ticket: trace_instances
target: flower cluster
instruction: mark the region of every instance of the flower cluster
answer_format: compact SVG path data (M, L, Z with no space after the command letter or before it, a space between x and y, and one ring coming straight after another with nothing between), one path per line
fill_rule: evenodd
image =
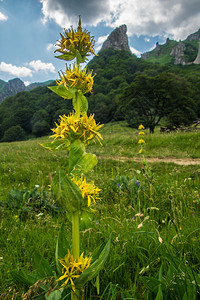
M78 177L73 177L72 181L78 186L82 194L82 197L87 200L88 204L88 208L91 204L92 201L95 205L97 199L101 199L99 197L99 193L101 190L97 187L95 186L93 181L89 183L87 182L85 177L81 176L80 178Z
M98 131L102 126L103 125L96 124L95 120L94 119L94 115L90 115L89 118L86 113L82 116L78 117L73 113L69 114L71 115L65 116L67 115L60 116L60 122L58 125L56 122L56 128L55 128L51 130L55 133L50 137L55 139L59 138L67 140L71 143L75 140L79 139L84 143L88 142L93 139L97 139L101 144L100 139L103 139Z
M144 141L143 137L145 134L143 130L145 129L143 125L142 124L137 128L140 130L139 134L140 140L139 138L138 144L140 144L140 147L139 154L143 154L143 146L141 145L145 144L145 139Z
M68 254L63 258L65 259L59 259L59 261L63 267L62 272L63 273L64 273L61 277L56 280L58 281L65 280L63 284L62 283L61 288L68 286L66 285L71 285L73 291L75 292L75 287L74 280L80 276L83 271L87 269L90 265L92 257L83 257L83 252L81 255L78 259L74 259L73 255L71 254L69 250L68 249Z
M87 73L87 69L85 68L84 67L83 71L79 65L76 66L75 63L72 68L71 65L68 67L66 67L66 71L61 74L59 72L60 77L60 81L56 81L57 85L64 85L67 90L69 88L67 87L75 88L78 90L82 90L80 91L84 94L90 92L92 92L93 82L94 74L92 77L92 71Z
M94 52L94 39L86 29L83 30L81 26L81 20L79 16L79 21L78 26L76 31L72 28L67 30L65 28L64 34L60 34L62 39L58 40L57 46L60 47L54 51L56 52L60 52L61 54L68 55L72 55L72 59L79 53L83 59L82 63L88 55L92 54L96 55Z

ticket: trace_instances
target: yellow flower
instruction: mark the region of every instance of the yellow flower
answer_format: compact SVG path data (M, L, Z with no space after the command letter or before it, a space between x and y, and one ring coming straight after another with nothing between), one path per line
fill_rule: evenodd
M90 31L89 33L86 29L83 30L81 26L81 19L79 16L79 21L78 25L77 30L74 30L73 27L72 28L67 30L65 28L64 34L60 34L61 38L58 42L57 46L59 46L59 48L55 50L55 52L59 52L63 54L73 55L75 56L79 52L84 61L86 60L86 56L88 56L92 54L96 55L94 51L94 37L90 35Z
M93 82L94 82L93 79L95 75L92 76L92 71L91 71L87 73L87 69L85 68L84 67L83 71L79 65L76 66L74 63L73 68L71 68L71 64L69 67L66 67L66 71L65 73L61 71L62 73L61 75L59 72L60 77L60 81L56 81L57 83L57 85L63 85L67 88L70 87L78 89L76 90L81 90L83 94L90 92L92 92Z
M142 131L138 133L140 134L138 135L144 135L146 134Z
M94 115L90 115L89 118L86 113L82 116L80 117L76 117L74 113L69 114L71 115L65 116L67 115L60 116L59 124L56 123L56 128L52 129L54 133L54 135L50 136L51 138L58 139L58 138L68 140L70 145L74 140L79 139L83 142L88 142L93 139L96 139L101 143L100 139L103 139L98 131L103 125L96 124L95 120L94 119Z
M143 153L143 149L142 146L138 153L141 154Z
M74 259L72 254L71 254L69 250L68 249L68 254L66 255L64 259L59 259L59 261L63 267L62 272L63 273L64 273L61 277L56 280L58 281L65 280L61 287L62 288L70 284L74 292L75 292L75 287L74 280L80 276L83 271L87 269L90 265L92 257L83 257L83 252L81 255L78 259Z
M82 194L82 197L86 199L88 203L88 208L91 204L92 201L95 205L97 199L101 199L99 197L99 193L101 190L97 187L95 186L93 181L89 183L86 182L86 178L82 176L80 178L78 177L73 177L72 180L79 188Z
M141 139L137 142L140 144L145 144L145 141L142 139Z
M143 125L142 124L137 128L140 130L144 130L145 129Z

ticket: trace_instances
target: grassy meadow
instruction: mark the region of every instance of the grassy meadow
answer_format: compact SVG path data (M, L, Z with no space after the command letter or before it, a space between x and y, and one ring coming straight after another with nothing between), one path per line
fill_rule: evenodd
M95 212L81 217L81 251L87 254L97 248L101 242L105 242L111 234L112 241L110 253L104 269L100 274L100 293L97 293L94 280L87 285L85 299L139 299L171 299L196 300L200 295L200 216L200 130L189 132L176 132L161 134L158 128L153 136L145 129L145 158L148 163L142 163L142 158L138 153L140 147L138 143L139 138L137 130L129 128L124 122L106 124L102 130L103 145L92 143L87 147L87 151L96 154L98 158L98 163L93 172L88 175L101 190L101 200L97 203ZM31 272L33 268L33 257L38 252L55 266L55 247L60 227L63 223L67 238L71 239L71 224L66 215L56 203L49 189L52 178L58 166L66 167L67 163L67 157L65 151L51 152L40 146L41 143L48 141L47 137L22 142L6 143L0 143L0 295L0 299L22 299L22 295L25 289L14 281L12 272L23 268ZM184 164L176 164L175 160L182 161ZM189 164L184 165L187 160Z

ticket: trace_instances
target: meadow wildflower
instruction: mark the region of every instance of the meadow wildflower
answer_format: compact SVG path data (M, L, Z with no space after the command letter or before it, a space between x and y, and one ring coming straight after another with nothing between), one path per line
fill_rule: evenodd
M90 265L92 257L83 257L83 252L81 255L78 259L74 259L73 255L71 254L69 250L68 249L68 254L63 258L65 259L59 259L59 261L63 267L62 270L63 275L56 280L59 281L66 280L62 283L61 288L68 286L66 285L71 285L73 291L75 292L75 287L74 280L80 276L83 271L87 269Z
M70 66L66 66L66 71L64 72L59 73L61 79L56 81L57 85L64 85L67 90L69 87L74 88L81 91L84 94L90 92L92 92L93 82L94 82L93 79L95 75L92 76L92 71L87 72L87 68L81 69L80 65L75 65L74 63L72 68L70 64Z
M143 125L142 124L137 128L140 130L144 130L145 129Z
M71 143L77 139L81 139L80 140L85 143L88 142L93 139L97 139L101 144L100 139L103 139L98 131L104 125L96 124L96 123L94 119L94 115L87 116L86 112L83 116L77 117L76 117L75 113L71 113L70 115L66 116L67 115L60 116L59 124L55 123L57 127L51 130L55 133L51 137L51 138L58 139L63 139L67 140Z
M77 30L74 30L73 27L72 28L67 30L65 29L63 34L60 33L61 38L62 39L58 40L57 46L60 47L54 51L58 52L64 55L68 55L69 60L73 59L78 52L81 57L82 57L82 61L80 62L84 62L87 56L91 54L96 55L94 51L94 37L90 35L90 31L89 33L85 28L83 31L81 24L81 19L79 16L79 21L78 25Z
M96 200L100 199L99 197L99 193L101 190L97 187L95 186L93 181L89 182L90 183L86 182L86 178L82 176L80 178L76 176L72 178L72 180L79 188L82 194L82 197L87 200L88 206L88 207L91 205L92 201L94 205L96 202Z
M142 139L141 139L137 142L140 144L145 144L145 141Z

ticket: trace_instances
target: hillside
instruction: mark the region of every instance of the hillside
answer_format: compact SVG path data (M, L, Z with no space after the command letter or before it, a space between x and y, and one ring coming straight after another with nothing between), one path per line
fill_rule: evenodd
M16 95L18 93L24 91L29 91L37 87L42 86L46 86L53 82L50 80L45 82L41 82L33 83L27 86L26 87L24 83L21 79L17 78L13 78L15 79L12 79L7 82L0 80L0 103L5 99L10 96Z
M92 69L95 74L93 93L87 96L89 104L89 113L95 113L95 118L97 122L106 123L113 121L120 121L126 119L123 113L127 101L122 100L121 96L128 87L140 76L146 76L150 79L165 73L171 73L176 74L175 78L183 77L188 82L189 88L192 84L192 90L190 87L190 97L198 104L197 113L200 118L199 80L200 76L200 65L193 65L178 67L163 66L151 63L139 58L127 51L120 50L114 50L110 48L99 52L98 56L93 58L88 64L88 69ZM42 136L50 133L50 128L52 128L57 120L60 114L68 114L71 110L71 100L65 100L59 97L44 86L45 87L39 87L30 91L24 91L6 99L0 104L0 141L22 140L32 136ZM167 89L166 85L163 89Z
M198 54L199 43L200 37L200 30L197 31L197 32L190 35L184 40L178 42L173 40L167 39L165 44L161 45L157 43L155 49L149 52L147 52L141 55L141 58L149 62L156 63L169 66L181 64L182 65L192 64L195 60Z

